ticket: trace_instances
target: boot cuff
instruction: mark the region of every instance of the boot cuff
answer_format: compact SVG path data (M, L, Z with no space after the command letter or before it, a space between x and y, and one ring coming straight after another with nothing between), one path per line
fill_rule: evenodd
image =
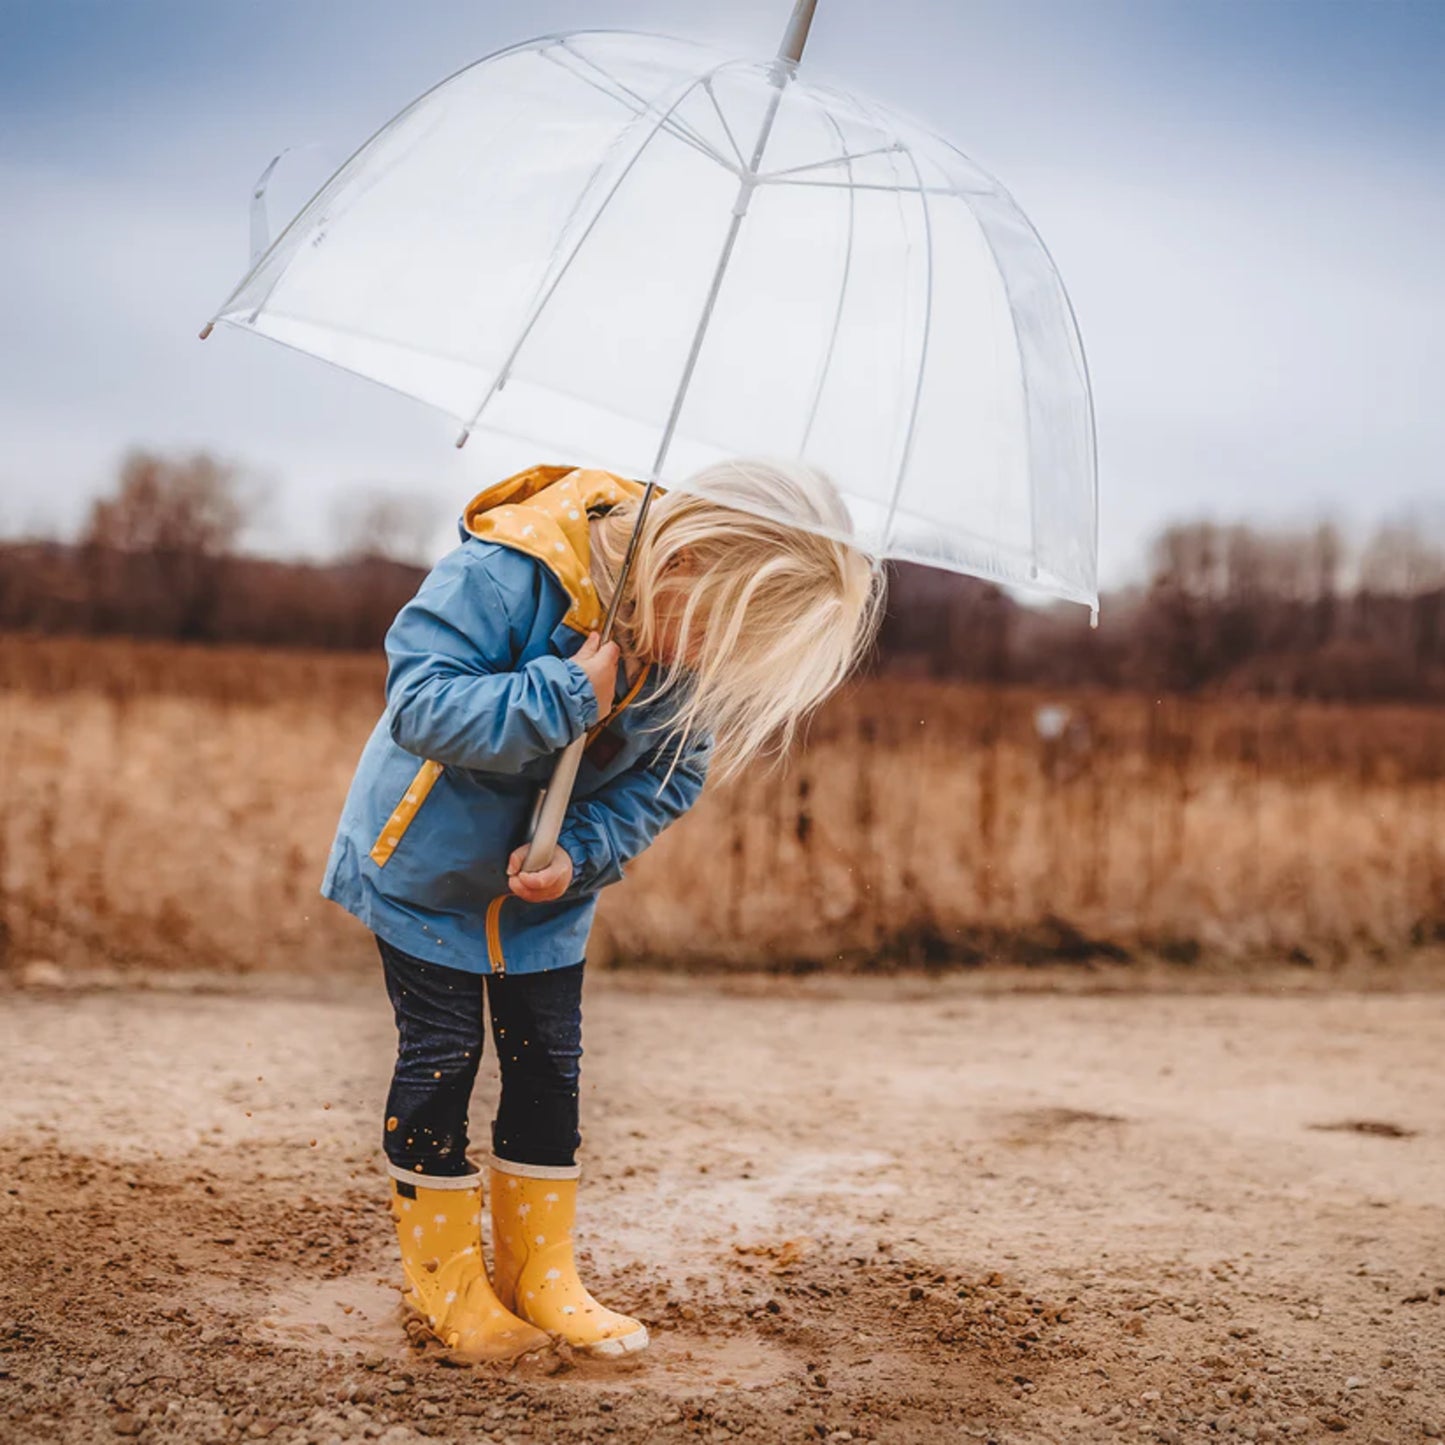
M392 1179L428 1189L443 1190L463 1190L479 1187L482 1175L476 1173L460 1176L432 1176L419 1173L414 1170L409 1170L388 1162L387 1173Z
M508 1161L493 1155L490 1160L491 1167L494 1171L515 1177L543 1179L566 1180L577 1179L580 1175L580 1165L560 1166L535 1165Z

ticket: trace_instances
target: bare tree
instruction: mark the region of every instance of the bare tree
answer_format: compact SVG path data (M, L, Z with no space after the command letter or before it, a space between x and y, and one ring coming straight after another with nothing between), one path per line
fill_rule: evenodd
M1363 551L1360 567L1360 590L1366 593L1401 597L1418 595L1445 585L1445 553L1426 536L1413 527L1403 524L1392 524L1381 528Z
M124 457L116 492L93 503L81 543L88 558L91 624L97 630L168 636L205 641L213 636L216 611L225 586L224 566L248 518L239 491L239 470L203 452L176 459L136 449Z
M177 460L142 450L133 450L123 459L117 492L93 503L83 538L85 545L110 547L121 551L216 556L231 552L247 518L238 492L238 469L203 452Z
M374 486L346 496L333 507L334 526L340 540L340 555L346 561L381 559L415 565L428 562L429 544L437 527L438 515L434 501Z

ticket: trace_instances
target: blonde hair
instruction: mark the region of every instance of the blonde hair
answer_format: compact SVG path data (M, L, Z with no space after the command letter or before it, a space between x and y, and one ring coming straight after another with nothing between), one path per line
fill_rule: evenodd
M699 731L713 737L713 775L724 780L761 753L782 759L807 716L847 677L871 645L882 610L882 573L848 541L852 523L841 497L824 473L800 463L739 459L707 467L678 488L653 496L617 619L620 638L637 656L654 656L661 640L657 601L667 588L683 597L672 657L657 697L674 694L675 707L663 710L664 726L680 751ZM630 501L611 510L594 531L592 578L602 600L609 603L638 505Z

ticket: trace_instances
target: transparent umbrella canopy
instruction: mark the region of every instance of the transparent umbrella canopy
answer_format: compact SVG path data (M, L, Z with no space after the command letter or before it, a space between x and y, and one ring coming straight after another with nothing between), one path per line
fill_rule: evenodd
M877 104L799 76L798 66L816 0L798 0L778 55L765 62L732 58L682 40L612 31L542 36L484 59L439 83L386 124L332 176L259 259L201 334L221 321L274 339L436 406L461 422L460 446L478 426L535 441L546 455L646 480L633 546L657 486L681 487L702 466L734 455L799 458L829 473L850 511L849 542L874 555L938 566L1096 606L1096 483L1091 401L1081 344L1063 285L1038 235L1002 187L946 141ZM565 750L534 815L528 871L550 860L586 739ZM633 550L630 546L603 631L609 635ZM780 509L777 520L822 530Z
M1066 293L1038 234L1001 186L946 141L878 104L806 79L795 66L802 39L798 14L779 59L740 61L682 40L611 31L535 38L462 69L396 115L337 171L262 256L213 318L312 354L437 407L461 424L534 440L545 455L676 487L706 463L738 454L800 458L828 472L848 502L854 543L877 557L906 559L1096 605L1096 484L1091 402L1083 354Z

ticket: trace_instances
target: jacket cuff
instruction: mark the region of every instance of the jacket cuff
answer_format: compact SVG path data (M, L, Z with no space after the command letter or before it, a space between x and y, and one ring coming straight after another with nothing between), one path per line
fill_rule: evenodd
M596 694L588 677L579 664L572 660L548 654L535 659L527 665L547 680L560 700L569 723L569 743L581 735L599 719L599 709Z
M614 863L610 847L595 826L580 825L576 820L564 822L558 837L558 844L567 852L573 863L573 878L567 890L567 896L590 894L624 876Z

